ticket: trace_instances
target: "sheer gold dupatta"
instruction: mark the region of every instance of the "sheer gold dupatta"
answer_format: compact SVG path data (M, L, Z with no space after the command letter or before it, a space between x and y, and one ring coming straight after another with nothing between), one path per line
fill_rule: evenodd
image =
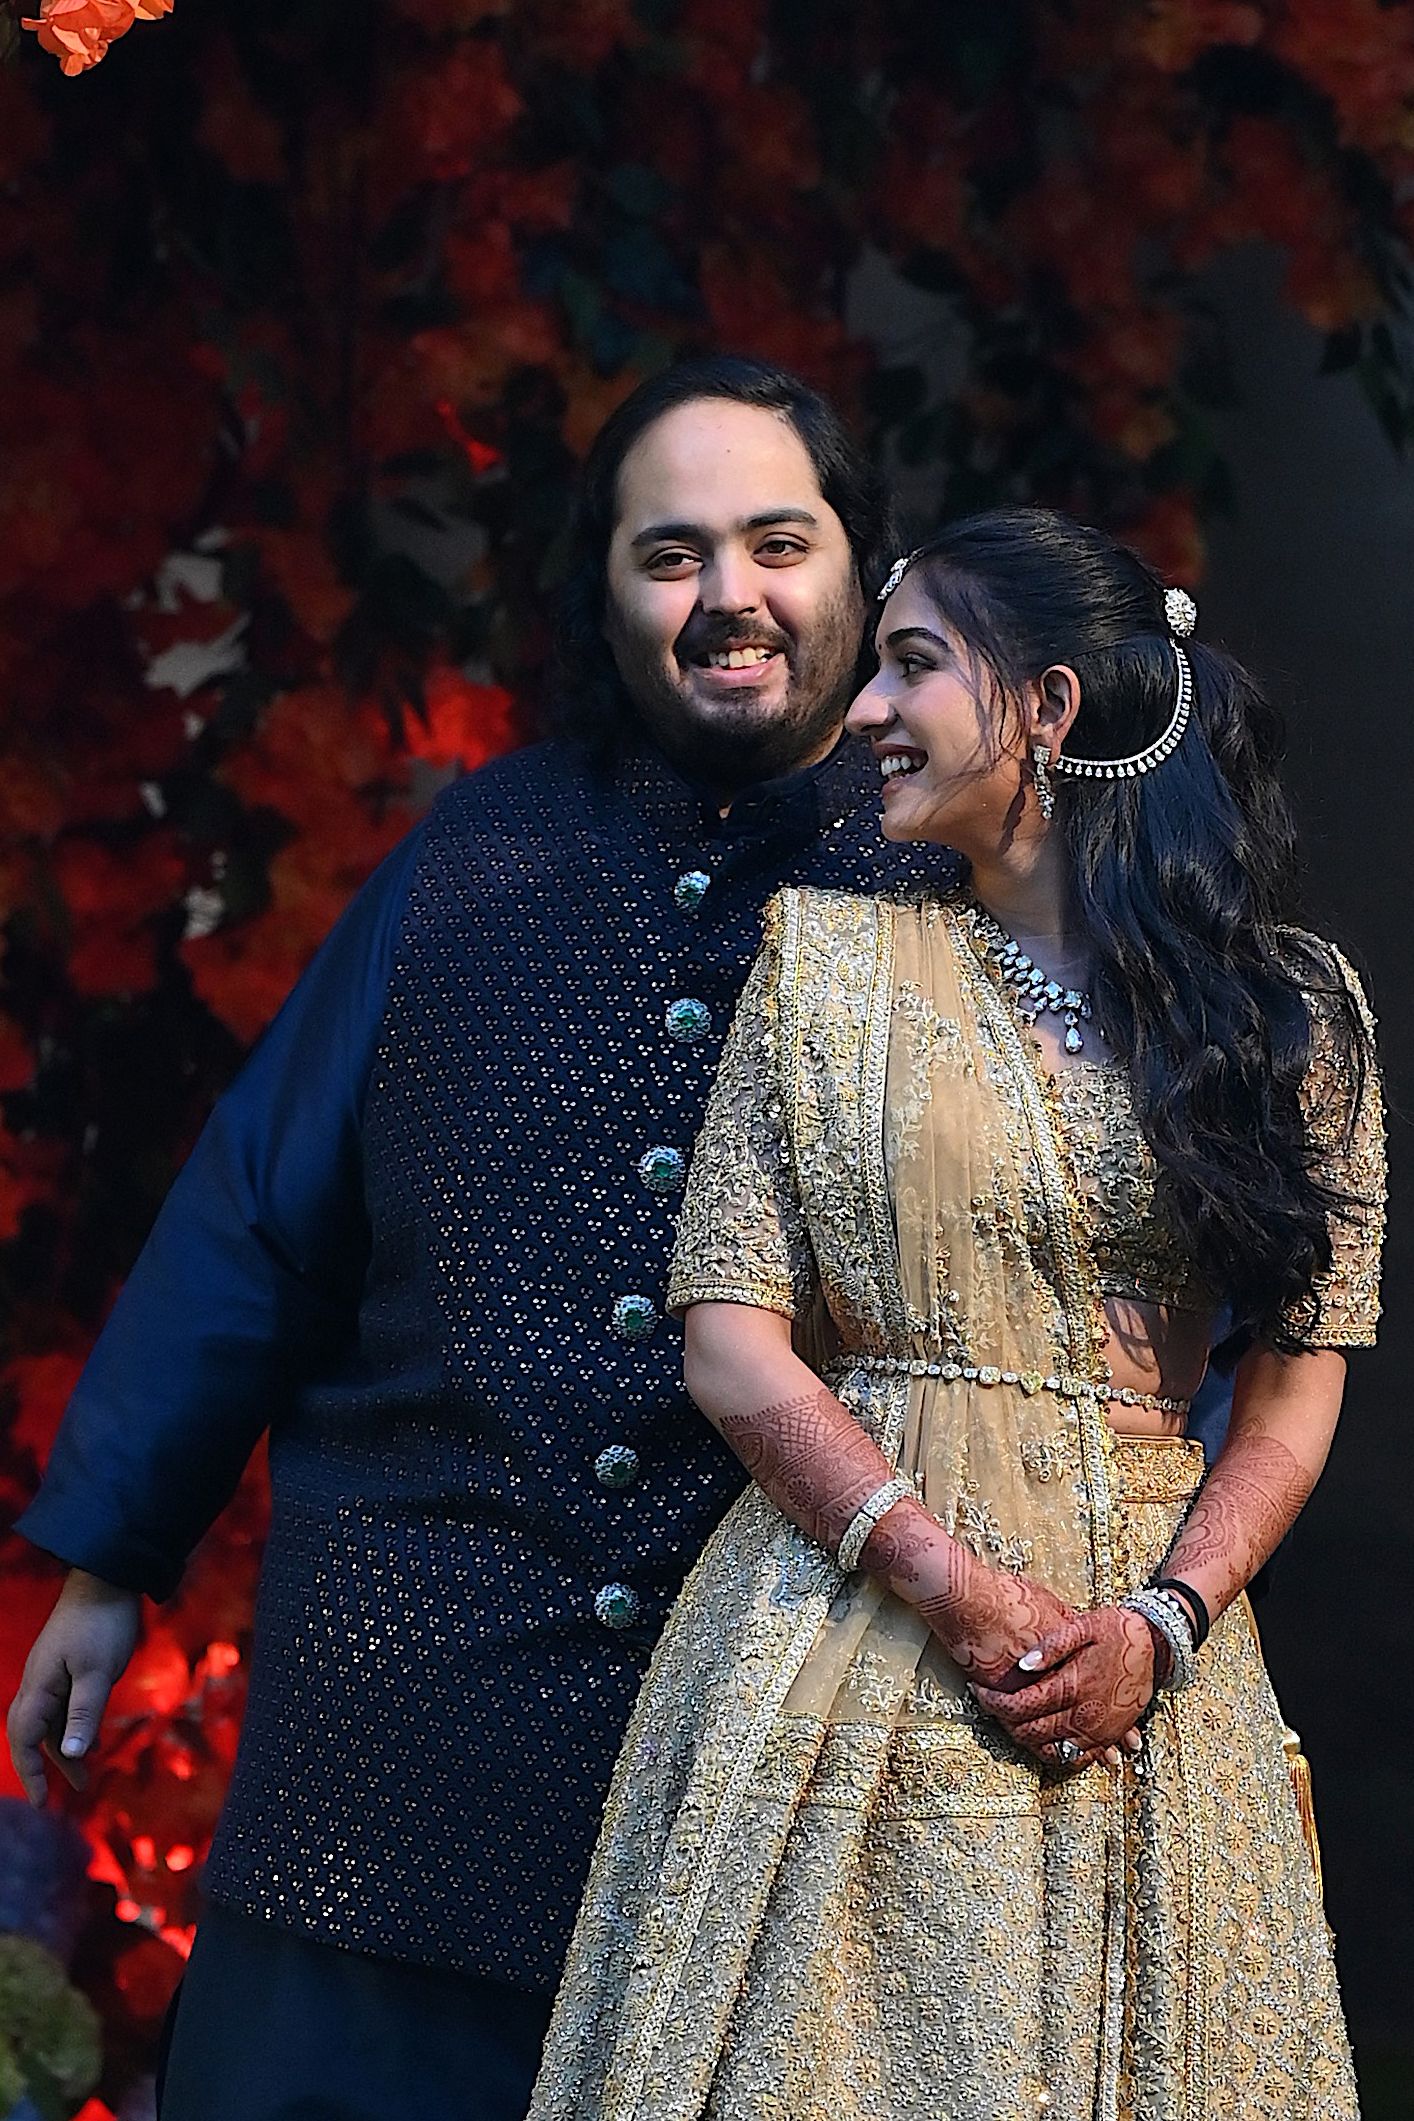
M755 2075L791 2117L813 2115L823 2058L832 2055L831 2121L877 2112L872 2060L889 2047L890 1992L907 2000L917 1980L960 1983L977 1920L1016 1921L1015 1977L1074 2081L1115 2085L1115 2027L1104 2010L1123 1948L1112 1863L1123 1842L1108 1778L1084 1778L1071 1803L1058 1933L1047 1915L1042 1790L1037 1771L979 1716L954 1667L915 1616L866 1576L849 1580L754 1489L735 1506L688 1579L651 1666L618 1766L532 2109L533 2121L697 2121L706 2111L751 2111ZM772 1056L758 1091L779 1119L779 1147L829 1319L828 1380L958 1535L1001 1566L1028 1568L1076 1604L1111 1595L1115 1563L1107 1433L1094 1397L1097 1307L1044 1086L1006 1005L972 952L957 904L902 906L833 894L785 892L777 904L700 1142L679 1238L679 1260L713 1257L673 1286L683 1304L730 1288L734 1214L761 1213L771 1190L742 1169L761 1128L740 1127L740 1071ZM928 1969L872 1966L859 1910L865 1841L892 1814L948 1819L1030 1880L1033 1910L988 1908L986 1879L937 1908ZM1045 2076L1035 2052L1011 2058L1016 2082L994 2111L1030 2110ZM771 1252L755 1228L738 1236L755 1261Z

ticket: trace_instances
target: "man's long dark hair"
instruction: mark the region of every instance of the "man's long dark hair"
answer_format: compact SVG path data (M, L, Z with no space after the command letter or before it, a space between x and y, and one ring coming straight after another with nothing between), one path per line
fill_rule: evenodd
M1331 1264L1327 1214L1350 1208L1314 1176L1297 1092L1312 1038L1306 994L1330 1012L1356 1084L1370 1061L1368 1034L1327 950L1292 926L1297 871L1293 822L1279 778L1281 723L1251 676L1226 655L1187 641L1195 688L1192 718L1176 752L1140 778L1059 782L1057 818L1071 858L1075 914L1093 953L1092 999L1107 1042L1128 1065L1142 1131L1167 1175L1186 1247L1231 1304L1236 1332L1290 1351L1306 1345L1290 1322L1308 1308L1314 1276ZM1133 553L1099 532L1045 510L993 511L956 522L922 548L914 570L945 623L959 635L1006 702L1055 663L1075 669L1082 703L1064 748L1069 757L1122 758L1152 743L1170 723L1178 681L1161 579Z
M822 495L840 519L850 546L862 595L869 600L886 573L897 548L886 483L848 434L832 405L796 375L772 364L740 356L716 355L682 361L644 382L611 415L593 442L582 471L570 533L567 571L559 594L548 722L550 732L576 740L601 762L612 758L635 729L634 715L603 632L608 552L617 517L619 472L631 448L659 419L687 403L721 399L775 413L790 423L810 458Z

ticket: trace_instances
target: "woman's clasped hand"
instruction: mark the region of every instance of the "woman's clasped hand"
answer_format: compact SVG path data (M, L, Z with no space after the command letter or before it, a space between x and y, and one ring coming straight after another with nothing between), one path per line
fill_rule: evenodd
M1137 1754L1142 1744L1138 1724L1153 1700L1156 1682L1154 1637L1146 1621L1135 1611L1109 1604L1083 1612L1070 1612L1017 1660L1013 1673L999 1686L974 1681L970 1689L981 1707L999 1722L1017 1744L1048 1764L1080 1769L1102 1759L1120 1766L1125 1751Z

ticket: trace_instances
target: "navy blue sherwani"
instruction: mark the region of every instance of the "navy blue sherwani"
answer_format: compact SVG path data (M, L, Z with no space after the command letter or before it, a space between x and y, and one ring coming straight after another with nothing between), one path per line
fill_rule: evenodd
M886 890L950 872L940 850L891 847L880 837L877 766L848 739L820 766L744 794L725 818L646 749L599 778L567 747L549 743L497 762L449 789L351 907L211 1120L169 1199L80 1383L23 1532L56 1555L120 1584L164 1598L268 1426L274 1507L259 1596L248 1720L207 1883L217 1907L344 1950L548 1990L561 1964L614 1759L650 1648L688 1567L743 1482L741 1470L683 1394L679 1329L661 1311L677 1197L725 1030L757 944L763 903L784 882Z

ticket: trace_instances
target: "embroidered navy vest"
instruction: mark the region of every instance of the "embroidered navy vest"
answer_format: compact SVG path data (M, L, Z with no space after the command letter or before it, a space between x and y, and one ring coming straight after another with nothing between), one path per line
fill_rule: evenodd
M207 1878L214 1898L343 1946L550 1988L558 1977L618 1745L652 1644L686 1572L744 1476L682 1391L680 1330L660 1315L678 1193L728 1019L758 943L764 900L784 881L887 890L946 869L938 850L890 849L879 835L876 767L849 743L821 768L740 802L725 822L647 755L604 783L553 744L500 762L447 791L431 817L410 891L364 1114L365 1191L373 1242L354 1348L336 1375L304 1390L270 1437L274 1511L260 1592L251 1698L236 1772Z

